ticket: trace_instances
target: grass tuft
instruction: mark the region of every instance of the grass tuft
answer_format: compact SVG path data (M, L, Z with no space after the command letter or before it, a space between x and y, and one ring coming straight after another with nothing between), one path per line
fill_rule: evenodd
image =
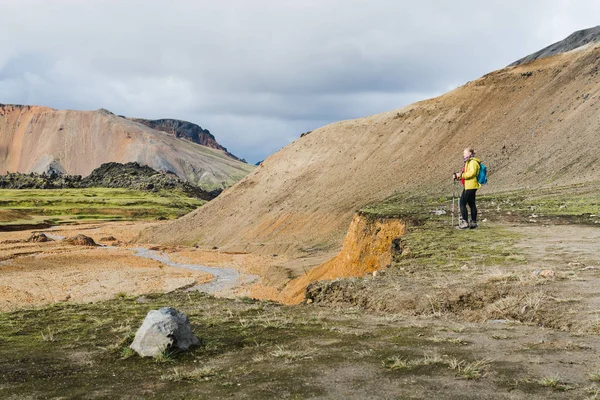
M403 357L397 356L392 356L383 361L383 365L387 368L393 370L406 369L410 369L414 367L415 365L410 361Z
M457 371L459 376L465 379L478 379L486 375L490 362L484 359L471 362L467 362L466 360L451 359L448 364L449 368Z
M404 357L398 356L393 356L386 359L382 362L383 366L388 369L393 370L412 369L417 367L438 364L446 364L447 360L443 358L438 355L426 355L426 356L419 358L412 359L410 360Z
M296 351L287 349L282 346L276 346L275 350L269 353L273 357L278 358L282 358L288 362L293 362L308 359L312 359L315 352L309 349L300 350Z
M41 337L44 342L56 342L55 333L49 326L45 334L42 330L41 335Z
M173 363L175 362L174 356L176 355L177 351L169 351L168 349L154 357L154 362L158 364L162 364Z
M160 379L164 381L178 382L187 381L192 382L196 382L209 381L213 377L217 375L217 373L215 369L211 367L204 367L191 370L185 370L174 368L170 374L161 375Z
M563 383L559 377L557 376L544 376L546 377L542 377L539 381L539 384L545 387L549 387L550 388L557 391L565 391L570 389L570 388L567 384Z

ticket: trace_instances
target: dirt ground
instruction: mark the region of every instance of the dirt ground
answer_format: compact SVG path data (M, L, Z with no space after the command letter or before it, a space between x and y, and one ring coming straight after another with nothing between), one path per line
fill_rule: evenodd
M25 231L0 233L0 310L3 311L60 302L89 302L108 299L118 295L128 295L159 292L163 293L209 281L212 277L208 274L191 270L168 267L157 261L135 257L132 250L125 245L139 230L150 224L142 222L131 223L106 223L69 226L45 230L48 235L59 237L69 237L78 234L84 234L93 238L96 242L112 246L108 248L69 245L59 240L39 243L24 242L34 231ZM117 240L101 241L111 236Z
M13 232L0 232L0 311L10 310L59 302L89 302L110 299L117 295L131 295L149 293L163 293L211 281L212 276L206 273L167 266L157 261L135 257L133 249L140 246L130 241L142 230L165 222L105 222L57 227L44 230L29 230ZM281 291L290 280L301 275L335 256L335 251L296 259L275 255L265 256L235 252L226 252L181 246L148 246L153 250L164 252L174 262L235 269L243 274L260 277L252 280L242 279L237 287L219 292L220 296L235 297L245 296L267 300L281 300ZM68 237L81 233L110 248L73 246L58 240L40 243L25 242L34 232L43 232L54 238ZM110 237L116 239L107 241L101 239Z
M232 300L176 291L166 295L159 294L211 278L204 275L135 257L125 243L112 248L84 248L56 242L24 243L32 232L4 233L0 235L0 310L16 310L0 316L8 321L0 333L0 343L13 343L40 367L36 369L11 353L3 353L6 361L0 361L0 394L29 393L35 398L83 395L98 398L117 396L134 399L142 386L144 395L159 397L174 393L221 398L237 395L247 398L345 398L350 399L445 398L449 399L600 398L600 338L600 267L599 226L481 223L480 230L460 233L492 238L500 232L510 238L502 255L506 264L488 265L476 258L458 268L446 265L437 270L433 258L429 267L385 272L371 277L332 281L337 284L352 283L323 301L290 307L247 300L244 296L276 300L290 280L335 257L335 253L322 253L296 260L275 254L267 256L179 246L154 248L167 254L172 261L231 268L261 277L258 282L243 284L228 294ZM122 334L131 337L146 311L167 304L185 311L205 342L201 348L161 364L129 356ZM97 223L50 230L50 235L67 236L82 232L98 241L109 234L126 243L149 223ZM55 349L58 353L52 356L53 386L40 385L48 375L47 355ZM125 319L106 316L106 310L128 309ZM61 304L37 311L17 310L56 302ZM113 382L105 371L119 371L119 383ZM445 304L438 294L450 294ZM40 335L40 324L49 326ZM19 339L32 336L33 342Z
M267 302L221 299L197 293L174 292L167 295L128 297L85 305L59 305L38 310L24 310L0 316L0 397L9 399L110 398L133 399L145 398L336 399L597 399L600 393L600 366L597 350L600 345L598 335L585 335L511 322L464 323L443 317L407 317L397 314L372 312L353 307L283 306ZM129 351L128 344L147 312L166 304L175 307L188 315L194 331L202 338L202 345L189 351L156 360L139 358Z

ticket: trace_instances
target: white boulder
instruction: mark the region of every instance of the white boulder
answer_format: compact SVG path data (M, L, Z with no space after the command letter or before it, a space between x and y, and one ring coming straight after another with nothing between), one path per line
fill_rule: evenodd
M164 307L158 310L151 310L147 315L142 325L138 330L130 347L142 357L156 357L168 349L175 348L182 350L187 350L192 346L200 344L200 341L194 334L188 319L186 315L173 308Z

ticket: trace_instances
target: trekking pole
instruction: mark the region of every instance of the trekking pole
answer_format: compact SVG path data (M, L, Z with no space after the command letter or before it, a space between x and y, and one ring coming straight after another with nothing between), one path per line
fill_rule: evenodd
M454 228L455 209L455 205L456 179L454 179L452 191L452 228Z

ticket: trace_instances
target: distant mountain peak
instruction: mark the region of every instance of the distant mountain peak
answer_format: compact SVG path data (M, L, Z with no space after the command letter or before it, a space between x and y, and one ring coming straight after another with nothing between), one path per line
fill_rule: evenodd
M115 115L114 113L109 110L108 110L104 108L101 108L96 111L102 114L109 115Z
M509 65L509 66L515 66L533 61L539 59L552 56L558 54L568 52L591 43L600 43L600 25L595 27L574 32L566 38L560 41L550 45L537 52L520 59Z
M133 121L144 125L152 129L164 132L172 135L178 138L184 139L201 145L223 151L232 158L236 160L245 162L245 161L228 152L226 148L219 144L209 130L205 129L194 123L186 121L174 119L159 119L153 120L137 118L127 118Z

